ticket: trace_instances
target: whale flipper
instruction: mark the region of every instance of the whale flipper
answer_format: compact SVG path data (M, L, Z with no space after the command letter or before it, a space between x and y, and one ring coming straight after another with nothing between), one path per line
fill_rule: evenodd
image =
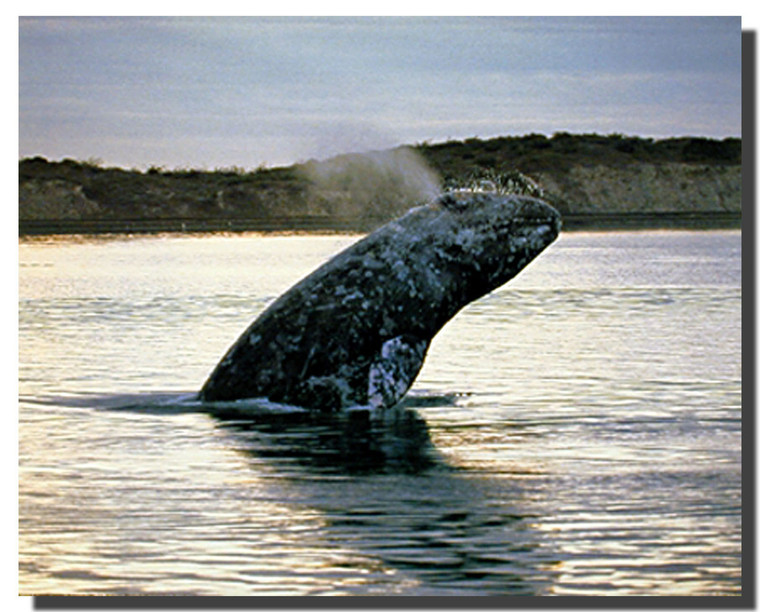
M389 408L397 404L410 388L421 368L430 342L410 335L403 335L392 338L383 344L380 353L370 366L368 380L368 405L372 408Z

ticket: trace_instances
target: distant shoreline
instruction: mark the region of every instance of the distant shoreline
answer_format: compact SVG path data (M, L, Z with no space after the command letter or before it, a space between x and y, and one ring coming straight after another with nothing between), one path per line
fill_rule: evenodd
M211 219L191 218L140 219L19 220L19 236L123 234L196 233L228 232L232 233L253 232L352 232L363 233L371 231L383 224L383 220L369 218L357 219L306 216L302 217L272 218ZM609 231L653 229L690 229L694 230L741 229L741 213L727 212L666 212L662 213L636 213L576 214L563 216L563 231Z
M67 159L55 163L40 157L22 159L19 163L19 235L84 234L142 234L176 232L369 232L441 191L488 182L507 191L521 188L512 175L521 176L538 190L541 197L561 212L566 230L705 229L740 228L742 208L741 139L674 138L658 140L612 135L557 133L550 138L538 135L403 146L385 151L343 155L323 161L312 160L287 167L247 171L239 167L214 171L150 169L146 172L113 168Z

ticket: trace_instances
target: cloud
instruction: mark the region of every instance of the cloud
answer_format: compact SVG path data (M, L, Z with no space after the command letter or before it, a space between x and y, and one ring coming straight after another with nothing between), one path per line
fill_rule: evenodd
M269 163L285 163L342 152L427 140L575 129L623 131L641 135L690 133L713 136L738 135L741 129L740 76L740 21L734 18L139 18L21 18L20 23L20 154L96 158L120 165L254 164L256 156Z

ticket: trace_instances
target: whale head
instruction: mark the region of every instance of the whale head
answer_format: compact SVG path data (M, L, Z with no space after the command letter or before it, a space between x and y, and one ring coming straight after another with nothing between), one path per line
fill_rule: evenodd
M557 238L561 227L561 218L557 210L540 199L522 195L504 195L493 192L464 191L444 193L428 206L434 214L429 227L435 237L434 250L454 270L459 281L461 298L466 303L494 290L511 279Z

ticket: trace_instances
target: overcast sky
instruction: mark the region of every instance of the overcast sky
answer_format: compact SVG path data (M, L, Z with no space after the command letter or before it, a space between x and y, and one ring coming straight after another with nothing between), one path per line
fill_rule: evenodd
M426 18L51 18L33 17L19 20L19 155L102 160L103 164L130 167L205 168L274 166L351 151L430 141L538 133L619 133L651 137L692 135L714 137L741 136L741 19L728 17Z

